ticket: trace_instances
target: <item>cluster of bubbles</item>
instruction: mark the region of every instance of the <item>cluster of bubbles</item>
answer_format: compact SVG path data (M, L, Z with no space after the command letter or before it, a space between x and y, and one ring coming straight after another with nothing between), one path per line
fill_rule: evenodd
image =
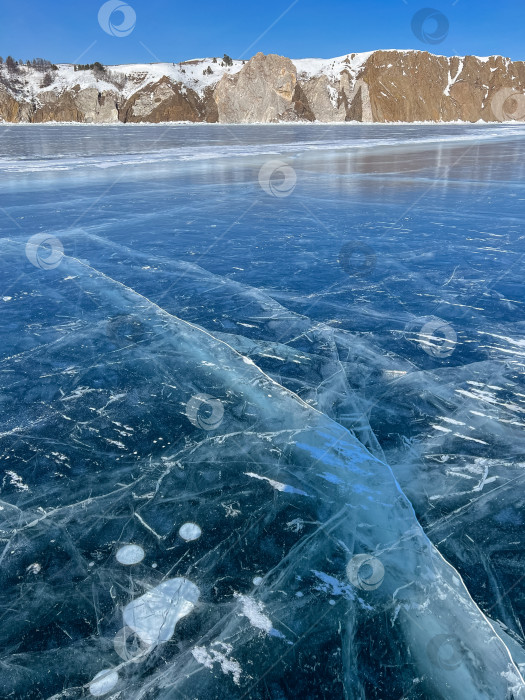
M114 648L119 657L125 662L140 663L156 643L150 644L146 638L128 625L124 625L117 633L113 641ZM154 602L159 602L164 597L169 605L170 601L169 592L159 590L163 588L176 587L178 592L184 599L189 598L179 616L185 616L194 606L189 603L195 602L198 597L198 589L190 582L185 579L174 579L160 584L150 596L153 596ZM105 669L96 674L89 684L89 693L95 697L101 697L112 691L119 681L119 675L117 669ZM134 566L140 564L144 559L146 554L143 547L133 542L119 547L115 555L117 561L124 566ZM192 522L186 522L179 528L178 535L187 542L197 540L203 534L200 526ZM139 600L139 608L149 615L147 603ZM135 610L131 616L134 620L137 614ZM166 641L159 637L158 641Z

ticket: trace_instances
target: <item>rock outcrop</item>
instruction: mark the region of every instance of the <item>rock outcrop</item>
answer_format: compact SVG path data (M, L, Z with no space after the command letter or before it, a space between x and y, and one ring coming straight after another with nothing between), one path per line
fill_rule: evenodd
M25 122L30 121L29 117L31 112L29 103L15 99L11 92L1 85L0 86L0 118L7 122Z
M124 122L152 122L187 121L198 122L203 121L214 122L218 120L217 108L209 89L203 99L193 90L180 83L174 83L167 77L163 77L155 85L145 87L132 95L119 110L119 119Z
M30 122L39 123L53 121L72 121L88 123L94 122L101 123L112 123L118 121L118 110L117 106L118 94L112 91L105 91L101 93L95 88L81 89L78 84L70 90L59 93L48 91L42 93L32 109Z
M141 122L159 123L176 121L236 123L297 121L342 122L348 121L371 122L525 121L525 63L497 56L482 58L471 56L450 58L419 51L376 51L364 54L351 54L335 59L302 59L294 61L281 56L257 54L249 61L219 62L215 59L200 59L179 64L162 64L115 66L103 71L80 71L69 65L62 65L45 76L34 67L19 66L9 71L5 65L0 66L0 120L7 122L29 122L40 123L52 121L92 123Z
M522 102L525 91L525 63L511 61L498 56L482 59L472 56L450 58L432 55L426 52L416 52L376 51L367 61L363 78L370 87L370 101L374 121L380 122L401 121L411 122L416 121L498 121L511 120L512 104L507 105L506 111L499 108L497 97L501 90L510 89Z
M273 122L294 120L298 118L295 106L296 101L297 73L296 68L290 59L275 55L266 56L259 52L236 75L223 75L214 92L214 98L218 108L219 122L226 123Z

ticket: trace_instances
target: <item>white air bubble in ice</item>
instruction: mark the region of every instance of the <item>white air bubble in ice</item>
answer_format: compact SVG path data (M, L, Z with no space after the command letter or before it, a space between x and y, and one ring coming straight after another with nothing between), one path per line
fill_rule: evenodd
M138 564L144 559L145 553L144 549L138 545L131 544L120 547L116 554L117 561L122 564L128 566Z
M201 536L202 532L201 528L195 523L188 522L188 523L183 524L179 530L179 534L181 538L187 541L190 541L198 539Z
M195 584L184 578L174 578L163 582L126 606L123 612L124 623L133 630L146 645L152 646L170 639L174 632L177 622L192 611L200 595L199 589Z
M98 673L93 679L89 685L90 694L96 697L100 697L110 692L115 686L118 683L119 677L117 672L109 668Z

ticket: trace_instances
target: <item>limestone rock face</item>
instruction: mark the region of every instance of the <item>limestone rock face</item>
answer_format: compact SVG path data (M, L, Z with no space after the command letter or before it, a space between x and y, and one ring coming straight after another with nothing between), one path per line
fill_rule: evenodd
M132 95L125 103L119 111L120 120L126 122L149 122L156 123L168 121L187 121L198 122L205 121L212 122L217 121L217 114L215 105L209 94L202 99L198 96L196 92L180 83L173 83L168 77L164 77L155 84L148 86Z
M321 75L302 82L302 87L310 108L313 112L317 120L323 122L337 122L346 120L347 112L339 87L334 86L326 75Z
M311 78L300 83L316 120L322 122L338 122L349 121L372 122L373 118L370 103L368 85L361 78L357 79L352 76L348 70L342 70L338 81L331 80L325 75Z
M485 121L525 121L525 63L497 56L487 58L438 56L422 51L402 51L391 50L348 55L334 59L301 59L294 62L282 56L258 54L246 63L240 61L220 62L216 59L198 59L178 64L162 64L118 66L96 71L80 71L64 63L47 74L51 81L44 89L43 73L22 65L10 72L5 65L0 65L0 122L25 122L71 121L87 123L142 122L152 123L177 121L239 123L294 121L346 122Z
M29 121L30 104L22 101L18 101L11 93L0 85L0 118L8 122L22 122Z
M525 114L519 115L509 104L501 109L497 106L508 101L498 94L505 90L518 96L518 101L523 102L525 91L525 63L512 61L499 56L482 59L472 56L447 58L423 52L378 51L371 54L360 77L368 86L373 121L380 122L403 121L409 122L420 121L504 121L520 117L525 118Z
M363 81L368 85L373 121L381 122L390 121L439 121L443 105L446 101L444 93L448 83L448 59L440 56L432 56L426 52L415 52L405 53L378 51L373 54L366 63L362 76Z
M274 54L266 55L258 53L234 76L224 75L215 89L214 97L218 110L219 122L226 123L273 122L297 119L295 103L302 100L296 100L297 71L291 60Z
M58 94L52 91L45 91L38 94L38 106L34 106L30 115L30 121L36 123L52 121L70 121L86 123L112 123L118 121L117 93L108 91L100 93L94 88L81 89L78 85L71 89Z

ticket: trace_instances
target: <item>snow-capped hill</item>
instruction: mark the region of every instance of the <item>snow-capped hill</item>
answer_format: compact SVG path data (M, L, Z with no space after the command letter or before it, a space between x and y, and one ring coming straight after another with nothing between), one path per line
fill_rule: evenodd
M356 53L331 59L308 58L306 59L291 59L296 67L298 76L305 79L315 78L324 75L333 80L337 80L344 69L356 73L361 69L368 59L374 52Z
M224 74L237 73L243 67L243 61L232 61L232 65L225 65L222 59L204 58L178 63L127 64L105 66L105 71L89 70L75 70L74 64L58 64L55 70L50 69L44 73L31 67L19 66L13 78L20 83L20 91L27 96L43 91L64 91L77 84L82 89L96 88L100 91L118 88L120 93L127 98L137 91L166 77L175 83L179 82L203 95L205 87L215 85ZM52 75L52 84L42 87L44 74ZM0 69L5 79L9 79L9 72L4 65Z
M400 121L500 121L525 119L525 64L501 57L446 57L413 50L382 50L363 53L352 53L332 59L290 59L279 56L258 54L248 61L214 58L200 58L178 63L76 66L69 64L38 66L0 66L0 119L9 122L77 121L85 123L187 121L218 122L267 122L296 120L330 122L357 121L377 122Z
M213 86L226 74L233 74L238 72L242 69L243 61L233 60L231 65L225 65L221 59L201 58L178 63L128 64L108 66L109 71L126 76L127 80L126 87L123 92L126 97L130 97L134 91L142 89L148 85L153 84L165 77L169 78L173 83L180 83L193 90L202 97L206 88Z

